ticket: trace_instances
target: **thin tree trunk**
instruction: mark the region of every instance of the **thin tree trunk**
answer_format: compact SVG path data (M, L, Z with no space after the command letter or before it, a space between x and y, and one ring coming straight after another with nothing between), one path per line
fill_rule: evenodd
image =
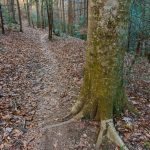
M79 6L80 12L80 16L82 16L82 0L80 2L80 8Z
M73 0L73 9L72 7L73 15L73 22L75 25L76 15L76 9L75 11L76 7L76 2L77 1Z
M58 28L59 30L57 34L60 35L60 31L63 30L62 25L62 14L61 10L62 10L61 4L61 0L58 0L57 5L57 7L58 11L57 9L58 13L58 20L59 24Z
M21 13L20 7L19 0L15 0L17 1L18 12L19 18L20 30L20 32L23 32L22 28L22 24Z
M46 16L47 12L45 8L44 10L44 23L45 29L47 27L47 23Z
M0 14L1 22L2 34L5 34L4 25L2 12L2 7L0 3Z
M37 28L40 28L41 24L40 26L40 18L39 5L39 0L34 1L36 2L36 6L37 18Z
M88 24L88 2L89 4L88 0L87 1L87 7L86 5L87 11L87 26Z
M27 4L27 12L28 22L29 26L31 26L31 22L30 13L30 9L29 0L26 0Z
M31 23L33 28L35 28L35 24L32 16L31 17ZM32 15L33 6L32 5L32 1L30 0L30 5L31 3L30 7L30 11ZM37 26L37 23L36 24Z
M14 0L10 0L12 1L12 14L13 22L16 23L15 14L15 10L14 3L15 5Z
M44 19L44 0L42 0L41 9L41 16L42 28L44 29L45 28Z
M68 32L71 36L73 32L73 27L72 29L73 23L73 11L72 6L73 8L72 3L72 1L69 0L68 5Z
M53 26L53 4L52 0L50 1L46 0L47 11L48 19L49 33L49 40L52 40L52 36Z
M35 28L34 22L32 18L31 23L32 21L32 27Z
M83 4L84 2L84 18L86 18L86 8L87 10L86 4L86 0L84 0Z
M65 11L64 4L64 0L62 0L62 14L63 26L63 32L65 33L66 32L66 28L65 15Z
M132 25L131 19L129 23L128 34L128 45L127 52L131 51L130 50L130 44L131 40L130 42L131 38L131 23Z
M10 14L11 20L12 18L12 23L16 23L15 14L14 1L15 0L8 0L8 9Z

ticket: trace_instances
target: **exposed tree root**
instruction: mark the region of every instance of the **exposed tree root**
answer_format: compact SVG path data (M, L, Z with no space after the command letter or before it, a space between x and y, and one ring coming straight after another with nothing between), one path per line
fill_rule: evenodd
M68 124L72 122L74 122L83 118L87 118L96 120L100 121L99 114L100 114L98 104L96 101L89 102L91 103L87 105L87 104L81 101L78 101L74 106L70 114L66 116L62 119L61 118L61 122L53 125L48 125L42 128L45 130L51 129L52 128L57 127ZM96 145L96 150L99 150L101 143L102 145L103 137L107 137L110 140L115 144L120 147L124 150L128 150L128 149L118 134L114 126L113 120L111 119L107 119L109 120L102 120L101 123L100 133L99 133Z
M81 111L84 106L85 103L81 100L78 100L73 107L71 111L71 114L75 116L77 114Z
M42 129L44 130L51 129L52 128L61 126L66 124L80 120L83 116L82 110L81 112L75 115L71 112L71 113L63 118L62 118L60 123L58 123L51 125L44 126Z
M71 113L67 115L61 119L61 122L64 122L70 120L72 117L73 119L73 114Z
M98 136L96 146L96 150L99 150L100 146L102 143L103 138L106 137L110 140L115 144L120 147L124 150L128 150L128 149L118 134L114 126L113 120L111 119L107 119L109 120L105 120L101 121L101 125L100 132ZM74 116L73 115L72 113L65 117L63 120L65 120L65 121L52 125L48 125L44 127L43 128L44 131L48 131L46 130L57 127L71 123L83 118L84 114L83 115L83 111L80 111L79 113Z
M73 118L72 118L68 120L67 121L58 123L51 125L44 126L42 129L45 131L46 130L57 127L67 124L71 123L72 122L77 121Z
M113 121L114 120L111 119L107 120L101 121L101 129L99 134L98 137L96 145L96 150L99 150L100 146L102 143L103 137L105 136L113 142L124 150L128 150L128 149L125 145L123 141L121 139L116 130L114 126Z

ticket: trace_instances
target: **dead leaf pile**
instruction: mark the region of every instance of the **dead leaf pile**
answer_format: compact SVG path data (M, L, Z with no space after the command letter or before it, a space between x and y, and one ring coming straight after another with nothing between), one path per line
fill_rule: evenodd
M54 37L53 41L48 42L46 32L38 29L34 29L25 27L23 33L12 32L2 36L0 36L0 149L17 150L31 149L33 150L37 148L33 141L39 144L39 135L41 134L40 129L45 125L53 124L68 114L78 95L83 81L86 42L81 40L69 37L67 38ZM135 109L139 113L136 115L132 112L128 110L125 111L124 115L115 118L116 127L124 141L131 150L148 150L150 147L150 130L149 126L150 122L150 78L150 66L147 60L143 58L139 58L133 66L131 70L130 76L126 85L126 91L129 99ZM73 141L70 145L66 135L66 140L73 149L93 148L94 143L87 135L94 134L97 127L92 132L92 128L82 131L82 122L79 127L81 131L80 135L77 135L78 141L79 142ZM126 63L131 62L132 57L126 56ZM53 144L54 147L58 147L59 143L56 139ZM68 136L73 136L69 130ZM86 125L91 122L86 121ZM125 68L128 69L128 63ZM72 130L76 127L75 125Z
M10 150L24 149L29 142L23 139L24 136L28 131L34 124L32 123L35 112L36 112L37 102L33 95L35 91L34 92L33 88L38 83L34 83L36 76L35 76L38 63L37 59L39 54L36 50L38 48L36 44L32 41L25 37L24 34L12 32L0 37L0 94L0 149L12 149Z

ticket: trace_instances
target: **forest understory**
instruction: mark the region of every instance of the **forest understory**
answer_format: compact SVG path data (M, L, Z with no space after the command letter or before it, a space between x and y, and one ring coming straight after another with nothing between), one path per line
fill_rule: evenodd
M79 39L70 37L66 38L54 36L53 40L49 42L47 39L48 36L45 30L24 27L24 33L12 32L6 32L6 34L0 36L0 117L0 149L11 150L90 150L94 150L98 131L100 127L98 122L83 120L75 122L67 122L58 126L56 125L65 116L70 113L70 110L74 104L79 94L79 91L82 84L84 70L86 42ZM124 78L129 80L125 81L126 85L126 91L128 99L136 110L137 114L134 113L130 110L125 110L125 113L118 117L116 116L114 120L116 128L127 147L131 150L146 150L150 149L150 92L150 65L147 59L140 57L136 59L129 74ZM134 58L131 54L127 54L125 60L125 72L128 72ZM119 147L111 144L105 144L104 140L101 150L115 150L120 149Z

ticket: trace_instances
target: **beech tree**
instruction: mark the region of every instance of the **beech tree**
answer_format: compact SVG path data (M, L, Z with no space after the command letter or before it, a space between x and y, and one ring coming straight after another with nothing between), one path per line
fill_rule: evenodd
M97 149L98 149L103 139L103 135L107 135L108 138L124 149L127 149L123 142L120 138L115 129L113 123L113 118L114 114L122 112L124 108L127 104L127 99L125 93L123 81L123 71L124 57L127 46L128 15L130 0L91 0L89 1L88 32L88 46L86 58L85 72L83 85L81 89L80 96L77 102L72 109L71 115L75 115L75 118L87 118L96 120L101 121L101 129L98 137L97 144Z

